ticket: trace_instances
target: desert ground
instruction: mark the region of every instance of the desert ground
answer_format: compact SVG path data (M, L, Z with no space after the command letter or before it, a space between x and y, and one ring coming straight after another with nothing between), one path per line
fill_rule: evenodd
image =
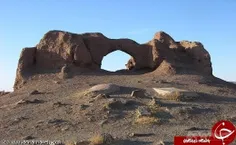
M156 145L160 144L173 145L174 136L184 136L194 132L205 134L209 134L213 125L220 120L229 120L236 124L236 85L211 76L207 77L199 75L160 75L160 76L149 73L140 74L136 73L112 73L102 71L82 74L66 78L62 78L56 73L36 75L29 80L25 82L23 87L0 97L0 140L2 141L25 140L46 140L53 141L58 140L66 144L93 144L89 141L93 140L96 145L96 136L103 133L110 134L114 140L107 144L127 145ZM156 93L152 88L165 88L167 87L173 87L187 90L198 93L198 97L187 99L179 99L175 96L165 98ZM119 87L119 91L110 91L111 93L98 92L89 91L91 87L100 84L115 85ZM151 113L149 116L143 116L137 113L141 107L148 108ZM136 90L140 92L135 96L130 94Z

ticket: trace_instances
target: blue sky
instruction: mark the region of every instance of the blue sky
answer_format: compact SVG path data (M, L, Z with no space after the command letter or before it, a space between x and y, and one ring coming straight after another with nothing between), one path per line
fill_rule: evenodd
M155 32L164 31L171 35L176 40L189 40L202 42L211 55L213 66L214 75L227 80L236 81L236 68L234 63L236 62L236 50L235 46L236 38L236 0L213 0L215 1L199 0L192 1L188 0L167 0L163 1L157 0L94 0L46 0L42 1L38 0L1 0L0 5L0 90L11 90L14 82L17 64L21 49L25 47L35 46L46 32L50 30L61 30L70 31L75 33L94 32L101 32L108 37L113 38L119 38L128 37L140 43L144 43L153 38ZM125 63L128 59L127 55L118 54L107 57L103 67L112 70L115 64L118 69L123 67Z

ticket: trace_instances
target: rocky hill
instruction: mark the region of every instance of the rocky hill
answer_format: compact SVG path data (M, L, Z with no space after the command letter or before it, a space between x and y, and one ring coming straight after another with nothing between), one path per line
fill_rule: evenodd
M193 74L212 75L212 68L209 54L200 42L183 41L177 42L166 33L164 32L159 32L155 34L153 39L143 45L129 39L111 39L106 37L100 33L91 33L77 34L61 31L48 31L36 46L31 48L25 48L22 50L18 65L16 79L14 88L17 89L27 77L32 76L33 72L37 74L48 72L59 72L62 67L66 64L72 67L85 68L93 71L101 69L101 63L104 56L116 50L120 50L132 56L132 58L127 62L126 66L128 70L137 71L137 70L148 69L156 73L173 74L189 73Z

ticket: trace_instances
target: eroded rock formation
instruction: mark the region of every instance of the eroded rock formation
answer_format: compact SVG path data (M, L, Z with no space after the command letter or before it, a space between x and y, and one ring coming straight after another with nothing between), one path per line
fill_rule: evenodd
M4 95L9 94L11 92L0 91L0 97Z
M61 31L48 31L36 46L31 48L25 48L22 50L18 65L15 86L15 90L19 83L23 80L25 75L31 70L58 70L66 64L69 64L81 68L87 68L93 70L101 69L101 64L103 57L112 52L120 49L133 57L127 62L126 66L128 70L149 69L171 74L180 72L182 73L189 72L193 72L205 75L212 75L212 70L210 56L201 43L197 42L183 41L177 42L170 36L164 32L159 32L155 34L153 39L145 44L141 44L129 39L110 39L99 33L91 33L77 34Z

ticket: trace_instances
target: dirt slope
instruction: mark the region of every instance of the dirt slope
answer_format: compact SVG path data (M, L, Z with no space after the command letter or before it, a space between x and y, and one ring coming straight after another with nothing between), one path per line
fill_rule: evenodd
M62 142L87 140L99 133L110 133L115 139L114 144L141 145L156 144L161 140L168 144L173 144L174 135L186 135L190 132L186 130L195 127L204 130L209 133L213 125L219 120L226 119L236 123L236 85L228 83L213 77L204 77L196 75L183 75L161 76L148 74L132 75L125 75L102 73L96 73L76 76L66 79L60 79L57 74L37 75L27 81L22 88L13 92L0 97L0 141L7 140L22 140L29 136L36 140L61 140ZM199 98L190 101L167 100L159 97L152 89L154 87L174 87L188 90L199 93ZM155 118L158 119L158 123L141 124L137 123L137 109L142 106L148 108L154 97L159 108L155 112ZM122 86L119 91L107 97L97 97L97 95L86 93L89 88L97 84L103 83L111 83ZM138 89L146 93L138 97L130 97L131 92ZM131 137L132 133L139 133L144 135ZM34 90L38 91L32 92Z

